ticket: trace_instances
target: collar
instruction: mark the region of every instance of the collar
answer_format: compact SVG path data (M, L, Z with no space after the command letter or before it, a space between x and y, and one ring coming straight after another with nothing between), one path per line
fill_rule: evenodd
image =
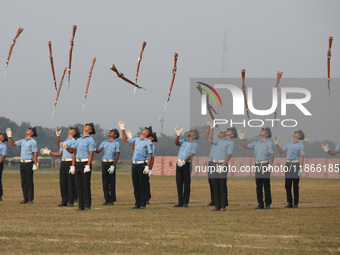
M144 138L143 139L141 135L140 138L141 142L143 140L149 140L152 141L146 137Z
M32 137L27 138L26 136L25 140L27 141L32 139Z

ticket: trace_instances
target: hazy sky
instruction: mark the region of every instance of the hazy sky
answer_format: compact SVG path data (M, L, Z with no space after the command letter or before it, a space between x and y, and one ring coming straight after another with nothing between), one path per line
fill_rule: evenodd
M1 65L5 64L10 44L20 26L24 28L14 48L6 76L0 75L1 101L0 99L1 115L17 122L27 121L34 125L49 127L90 122L98 123L105 129L116 127L119 120L126 121L128 129L137 132L140 126L152 125L156 131L160 133L159 116L165 117L164 130L166 134L173 134L176 125L189 129L189 96L190 78L200 77L209 78L219 78L224 32L227 31L229 77L240 77L240 70L246 67L247 77L262 78L275 78L277 70L283 71L283 78L327 78L326 57L329 36L334 36L332 51L331 75L339 78L340 66L340 2L336 0L332 1L272 1L196 1L136 1L89 1L85 0L71 1L62 0L54 1L41 0L37 1L8 1L0 0L0 59ZM64 82L55 114L53 120L51 116L56 93L54 88L49 58L48 41L52 41L54 62L58 85L64 67L68 65L69 44L73 24L78 26L75 38L72 64L71 87L67 89L67 74ZM134 79L138 57L143 40L147 42L139 74L139 84L149 91L140 90L134 95L132 86L119 79L109 68L113 64L130 79ZM166 111L164 109L172 75L174 52L178 52L178 67L172 95ZM81 111L89 71L93 57L98 57L94 68L85 110ZM334 126L339 124L339 120L333 120L333 116L325 116L325 125ZM334 87L331 91L338 97L340 88ZM327 130L329 136L333 129Z

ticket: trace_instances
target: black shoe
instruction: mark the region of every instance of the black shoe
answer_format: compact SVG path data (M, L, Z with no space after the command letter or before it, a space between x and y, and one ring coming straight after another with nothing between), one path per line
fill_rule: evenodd
M91 208L89 207L84 207L84 210L87 211L91 210Z
M183 204L183 207L188 207L188 204Z
M140 206L139 210L140 209L146 209L146 206Z
M113 202L109 202L105 205L114 205L114 203Z
M67 204L66 204L60 203L62 204L58 204L58 206L67 206Z
M298 208L298 204L296 204L292 207L294 208Z
M3 201L2 198L3 197L0 197L0 201Z
M270 205L267 205L263 208L266 209L270 209Z
M256 208L255 206L255 209L264 209L264 206L259 204Z
M210 211L219 211L220 209L221 208L215 207Z
M33 201L28 201L27 204L33 204Z
M208 206L214 206L214 202L212 200L211 202L206 205Z
M223 207L219 210L222 211L226 211L226 207Z
M103 203L102 204L102 205L106 205L109 204L105 202Z
M181 204L178 204L174 205L174 207L183 207L183 205Z
M293 208L293 205L289 203L284 207L287 208Z
M80 208L80 207L75 210L77 211L83 211L84 209L85 208Z
M68 205L69 207L73 207L74 206L73 203L69 203Z
M140 209L140 206L135 206L133 207L131 208L133 209Z
M148 199L146 202L146 205L149 205L150 203L150 201Z
M25 204L29 201L26 200L24 200L18 203L22 204Z

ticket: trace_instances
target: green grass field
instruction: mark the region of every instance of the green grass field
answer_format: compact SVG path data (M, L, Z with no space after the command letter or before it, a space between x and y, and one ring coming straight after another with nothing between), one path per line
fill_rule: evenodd
M57 207L60 197L58 171L40 170L34 175L35 189L34 205L18 204L22 199L19 171L5 170L3 176L4 196L0 206L0 254L34 253L32 254L53 253L108 254L113 253L141 254L145 253L160 254L196 253L237 254L340 254L340 180L314 179L302 179L300 183L300 209L284 209L285 203L284 179L271 179L273 203L271 210L253 210L256 205L255 183L254 179L228 179L229 205L226 212L214 212L206 205L209 201L209 189L207 179L199 178L192 178L191 200L188 208L172 208L177 201L175 176L152 176L151 181L152 200L146 210L131 210L134 200L130 172L124 171L117 174L117 201L114 206L102 206L103 198L100 172L95 172L92 176L92 210L77 212L75 207Z

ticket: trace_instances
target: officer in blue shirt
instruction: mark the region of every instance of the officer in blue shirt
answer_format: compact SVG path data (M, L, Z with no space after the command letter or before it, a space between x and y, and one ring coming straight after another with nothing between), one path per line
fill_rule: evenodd
M120 151L120 144L115 139L120 137L119 131L116 129L111 129L108 135L109 139L102 142L99 147L95 152L99 154L102 150L104 154L102 161L102 183L105 202L101 205L113 205L116 200L116 165L119 159Z
M95 129L93 123L86 123L83 128L83 134L75 141L74 148L68 147L68 143L60 143L60 146L68 151L68 152L73 153L73 160L75 160L75 177L77 190L77 194L79 198L78 205L78 211L86 210L87 211L91 209L91 176L92 162L95 150L95 140L89 135L95 134Z
M271 131L269 127L262 129L259 135L261 140L257 140L251 144L247 145L244 140L245 134L243 130L239 130L238 135L242 142L242 146L246 149L254 149L255 155L255 167L256 171L255 173L256 187L258 206L254 209L269 209L272 202L270 184L270 170L274 160L273 143L266 138L271 138ZM263 186L265 193L265 207L263 200Z
M151 136L148 137L152 143L151 145L152 149L152 157L147 159L151 161L150 165L150 169L148 175L147 195L147 199L146 203L147 205L150 204L151 195L150 184L150 178L153 173L152 169L153 167L155 155L156 149L156 147L154 143L158 142L158 141L157 137L156 132L152 132ZM150 125L151 131L152 129Z
M322 144L321 146L322 150L329 154L329 155L333 156L337 155L340 151L340 142L333 151L330 150L328 144L324 144L326 145Z
M34 193L33 172L38 169L37 165L38 159L38 149L37 142L31 137L37 137L37 133L35 127L29 129L25 132L26 138L16 141L12 140L12 132L10 128L6 128L6 133L12 146L21 146L20 174L21 178L21 182L24 200L19 203L24 204L32 204L34 199Z
M4 161L6 157L7 153L7 146L4 142L8 141L8 137L7 137L6 133L0 133L0 201L2 201L3 192L2 183L2 176L4 165Z
M151 195L150 182L150 178L153 173L152 169L153 167L155 154L156 148L154 143L158 141L156 133L152 131L152 127L151 126L149 127L144 127L149 131L149 135L148 139L152 142L151 147L152 145L152 157L147 159L147 160L151 162L149 167L149 171L147 179L148 179L147 184L146 206L150 204ZM128 138L132 138L132 134L130 130L128 130L127 129L126 134ZM135 145L134 144L130 144L130 145L133 150L135 149Z
M279 144L279 140L276 136L274 139L274 143L280 155L286 152L286 158L285 181L285 185L287 200L287 204L284 208L298 208L299 200L299 181L302 174L302 170L300 167L301 165L303 169L305 152L304 151L304 146L301 140L305 140L305 136L302 130L294 131L293 137L293 141L286 144L284 147L280 148ZM291 191L293 183L294 201L294 206L293 204L292 191Z
M148 176L150 172L150 168L151 160L147 159L152 157L152 144L149 138L150 134L148 129L143 129L140 137L128 138L125 132L125 123L120 120L118 124L121 130L123 141L135 146L133 155L132 160L132 178L134 190L135 201L135 205L132 209L146 209L147 194Z
M322 150L329 154L329 155L333 156L337 155L340 151L340 142L333 151L330 150L328 146L328 144L324 144L326 145L322 144L321 146Z
M211 174L214 194L215 200L215 207L212 211L226 211L226 206L228 206L228 200L227 179L228 165L233 153L234 147L234 142L230 139L237 138L237 131L235 127L231 127L233 128L228 128L226 132L221 132L218 136L219 139L213 139L213 132L214 128L211 128L209 133L208 142L209 142L216 146L214 156L215 159Z
M178 199L178 203L173 207L188 207L190 195L191 173L191 161L195 154L197 154L198 148L198 144L192 140L199 140L199 133L196 129L188 131L188 139L183 139L179 140L179 136L183 129L175 128L177 136L176 135L175 144L180 147L178 155L176 170L176 180ZM184 188L184 194L183 191L183 186Z
M61 202L58 206L68 206L72 207L76 198L75 195L75 182L74 180L75 168L72 164L72 159L73 155L65 149L61 147L58 152L53 152L46 147L39 150L41 154L46 154L58 157L62 157L59 174L60 187L61 197L62 198ZM78 127L71 127L68 131L68 136L64 142L70 147L73 148L75 144L75 140L80 136L80 133ZM57 141L58 147L60 144L60 138L61 130L56 129Z
M210 189L210 195L211 201L206 205L209 206L214 206L214 195L212 183L212 176L210 172L208 172L208 181ZM212 144L209 155L208 169L210 169L209 167L215 166L214 165L214 161L213 163L214 157L214 153L216 145ZM207 124L208 125L206 130L205 135L206 140L208 140L209 134L211 127L212 123L211 120L207 119L205 120Z

